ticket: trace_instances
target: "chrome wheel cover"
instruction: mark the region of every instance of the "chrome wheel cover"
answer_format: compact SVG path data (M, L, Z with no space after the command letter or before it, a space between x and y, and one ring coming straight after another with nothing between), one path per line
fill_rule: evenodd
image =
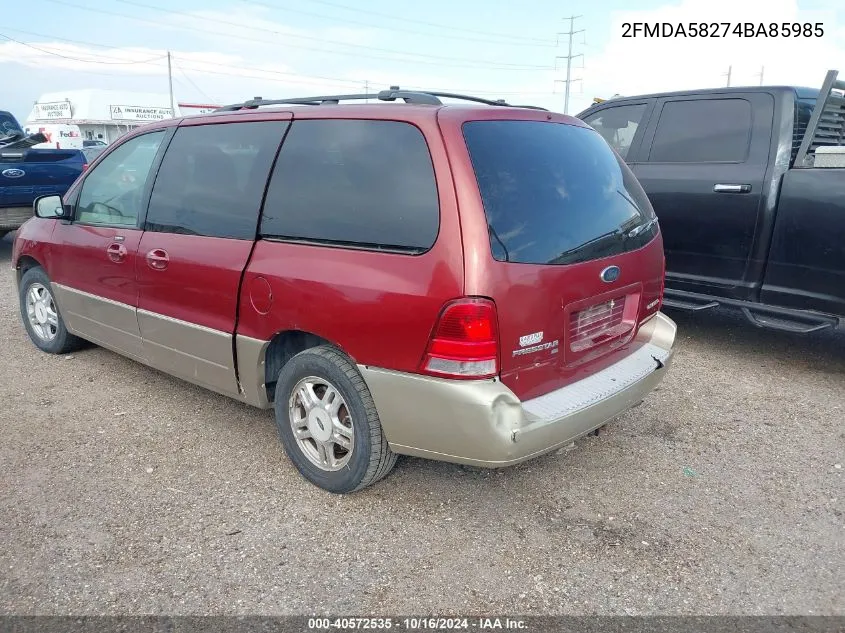
M354 435L352 418L347 404L337 388L324 378L310 376L300 380L292 390L289 400L289 418L294 437L299 448L312 464L325 471L330 472L340 470L348 464L354 449Z
M40 283L33 283L27 291L25 300L26 314L32 330L38 338L46 342L54 340L58 333L58 315L54 300L48 288Z

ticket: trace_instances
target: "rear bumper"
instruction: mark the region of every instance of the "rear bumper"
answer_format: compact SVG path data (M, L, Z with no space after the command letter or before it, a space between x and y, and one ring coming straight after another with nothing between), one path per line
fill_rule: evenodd
M0 230L5 231L16 230L25 222L33 216L33 210L31 205L27 207L0 207Z
M595 429L643 400L663 379L672 361L676 327L671 319L659 313L638 331L637 342L642 344L638 350L613 365L582 380L540 397L522 402L499 380L471 381L446 380L361 366L360 370L372 394L385 434L393 451L402 454L485 467L501 467L517 463L556 449Z

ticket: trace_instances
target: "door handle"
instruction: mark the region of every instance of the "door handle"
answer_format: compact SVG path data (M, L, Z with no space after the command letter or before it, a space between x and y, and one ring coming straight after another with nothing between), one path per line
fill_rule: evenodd
M122 262L125 258L128 252L125 246L121 243L111 243L107 248L107 254L110 260L116 263Z
M715 184L712 190L717 193L751 193L751 184Z
M169 257L166 251L162 249L151 249L146 255L147 264L154 270L164 270L167 268L169 261Z

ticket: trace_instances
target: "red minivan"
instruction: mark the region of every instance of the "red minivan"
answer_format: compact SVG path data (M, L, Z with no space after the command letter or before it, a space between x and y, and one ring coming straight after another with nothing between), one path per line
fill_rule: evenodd
M444 105L437 94L390 90L379 94L380 104L354 104L365 95L246 102L206 115L158 122L136 130L112 145L61 199L53 195L36 201L36 216L19 230L12 252L23 322L34 344L48 353L65 353L87 340L185 380L261 408L274 407L280 438L290 459L307 480L336 494L358 490L386 476L400 454L489 467L507 466L553 450L597 428L639 402L663 379L672 357L676 325L660 312L664 273L662 242L654 211L634 176L598 133L576 119L538 109L491 102Z

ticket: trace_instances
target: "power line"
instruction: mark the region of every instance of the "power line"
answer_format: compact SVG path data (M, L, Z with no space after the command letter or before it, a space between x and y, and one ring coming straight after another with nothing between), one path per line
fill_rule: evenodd
M404 51L351 43L340 42L323 38L294 34L256 26L248 26L249 30L264 32L280 37L299 39L343 46L397 55L411 56L426 59L438 60L437 65L442 65L443 61L458 61L470 63L476 68L478 64L501 70L552 70L546 66L490 62L485 60L426 54L411 53ZM231 26L240 26L229 21L161 7L131 0L114 0L123 4L183 17ZM286 43L285 45L328 53L348 55L349 51L331 51L321 48L317 49L300 45L294 45ZM170 26L231 37L235 36L217 31L212 31L179 25L167 24ZM105 11L101 9L89 9L101 13L111 13L120 17L152 22L151 20ZM88 8L76 5L60 0L47 0L48 1L84 9ZM424 63L414 59L397 59L390 57L396 61L419 63ZM384 56L370 56L379 59L385 59ZM239 37L238 39L254 40L250 38ZM278 40L272 43L278 45Z
M497 37L520 39L546 44L550 44L549 40L544 40L537 38L531 38L509 34L495 33L463 28L444 24L415 19L396 16L376 11L362 9L327 0L311 0L312 2L324 5L348 10L356 13L372 15L403 22L423 25L445 30Z
M177 54L173 54L173 63L185 79L193 84L195 88L207 98L212 101L191 79L184 71L189 71L213 75L279 82L306 86L310 85L323 87L330 86L345 88L349 85L359 85L368 81L315 75L307 75L240 65L231 65L214 62L213 69L184 65L184 60L189 63L210 64L210 62L182 58ZM469 92L479 95L515 96L548 95L548 92L512 91L469 90L465 88L439 88L435 90L445 92ZM125 48L81 40L58 37L51 35L17 29L5 29L38 37L47 37L60 41L112 50L125 50ZM49 55L67 58L68 57L43 48L12 40ZM91 59L71 58L75 61L94 64L105 63L99 58ZM122 75L75 69L73 71L115 77ZM406 89L433 90L433 88L407 85ZM167 71L163 65L149 62L148 65ZM293 81L289 77L295 77L312 80L311 82ZM159 60L167 57L166 53L152 59ZM221 68L233 70L237 72L221 72ZM262 73L261 75L245 74L245 72ZM279 77L270 77L266 75L276 75ZM105 57L101 59L117 59Z
M352 85L360 85L360 80L321 76L319 75L307 75L282 71L256 68L241 65L237 66L222 64L214 62L214 68L232 68L240 71L245 70L254 70L260 72L270 73L294 77L300 77L319 80L326 80L334 82L340 82ZM125 47L112 46L86 41L53 36L55 35L6 28L9 30L38 37L51 38L60 41L76 44L101 48L116 50L126 50ZM78 61L89 63L100 63L97 59L84 60L80 59ZM46 54L61 56L60 54L51 52L47 50L41 50ZM199 72L212 72L205 69L189 69ZM227 76L241 76L240 73L236 74L228 73ZM167 56L165 52L157 59L163 59ZM199 60L196 63L211 63ZM151 62L150 66L160 66Z
M147 64L164 58L167 55L161 55L147 60L125 61L110 61L118 58L83 59L58 53L29 44L10 37L0 32L0 37L12 42L38 51L47 54L73 61L96 63L110 65L122 65Z
M405 33L458 41L492 44L500 46L516 46L540 48L545 47L554 47L555 43L551 41L517 41L516 39L504 40L485 39L468 37L464 35L424 32L418 30L393 26L387 27L374 25L364 21L352 19L286 7L283 7L258 0L241 0L243 3L275 10L302 15L362 26L369 28L396 33ZM373 13L355 9L359 13ZM393 19L401 19L389 16L384 16ZM513 36L500 36L504 38ZM441 25L436 28L443 28Z
M173 63L174 65L183 77L210 103L216 101L210 97L183 71L181 67L174 58Z

